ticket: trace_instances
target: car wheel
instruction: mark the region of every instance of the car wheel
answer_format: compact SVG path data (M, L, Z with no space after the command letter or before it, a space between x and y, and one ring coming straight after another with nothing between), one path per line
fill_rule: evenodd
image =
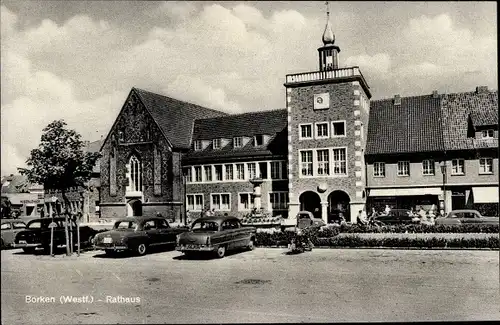
M247 249L251 251L254 250L255 246L254 248L254 238L251 238L248 244Z
M143 243L137 246L136 251L139 256L142 256L146 254L147 250L147 245Z
M218 258L223 258L225 255L226 251L226 247L224 246L219 246L216 252Z
M94 236L89 236L87 243L87 245L89 248L93 246L93 240Z
M22 248L25 253L29 254L33 254L35 252L35 248L29 247L24 247L26 248Z

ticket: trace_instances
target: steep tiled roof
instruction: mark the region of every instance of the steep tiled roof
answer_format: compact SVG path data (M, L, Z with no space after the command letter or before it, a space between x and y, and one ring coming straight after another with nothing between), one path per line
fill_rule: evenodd
M208 159L215 161L230 158L236 159L240 158L270 156L281 156L287 154L287 111L284 109L247 113L222 117L199 120L195 121L193 140L209 140L217 138L224 138L230 140L228 145L220 149L214 150L210 144L206 149L199 151L190 150L185 159L186 162L192 162L196 160ZM255 146L253 141L249 141L246 145L240 148L234 148L232 142L233 137L243 136L252 137L261 134L271 135L271 138L266 146Z
M194 120L198 119L215 117L228 115L225 113L178 100L136 88L132 89L136 91L140 98L168 139L174 147L179 148L186 149L190 147Z
M1 181L2 185L1 189L1 193L19 193L28 192L30 185L27 180L27 177L22 175L17 174L15 175L11 175L3 177Z
M194 128L193 140L208 140L218 138L226 138L231 139L238 136L253 136L259 134L264 134L273 135L283 130L287 125L287 109L279 109L277 110L261 111L220 117L196 120Z
M469 116L473 122L476 121L476 125L485 125L482 123L491 123L495 121L498 125L498 91L491 92L487 91L485 92L468 92L444 95L442 100L443 120L443 129L445 150L455 150L481 148L498 146L498 141L486 140L488 141L477 140L467 135Z
M388 99L371 101L366 150L367 155L381 154L402 153L441 151L444 147L441 129L441 119L440 100L439 96L435 98L431 95L407 97L401 98L401 105L394 105L394 99Z

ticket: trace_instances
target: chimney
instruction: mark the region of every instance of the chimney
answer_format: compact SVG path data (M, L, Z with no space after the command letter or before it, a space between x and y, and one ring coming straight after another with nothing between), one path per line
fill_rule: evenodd
M399 94L398 94L394 96L394 105L397 106L401 105L401 98Z
M438 91L436 90L435 89L432 93L433 98L438 98Z
M479 86L477 87L476 88L476 93L487 93L488 91L488 87L486 86Z

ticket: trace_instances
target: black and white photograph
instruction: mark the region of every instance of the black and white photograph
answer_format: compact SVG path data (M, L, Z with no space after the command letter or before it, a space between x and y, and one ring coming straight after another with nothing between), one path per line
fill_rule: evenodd
M497 2L485 1L110 1L2 0L0 5L1 149L1 325L71 324L180 324L500 321L500 283L498 69Z

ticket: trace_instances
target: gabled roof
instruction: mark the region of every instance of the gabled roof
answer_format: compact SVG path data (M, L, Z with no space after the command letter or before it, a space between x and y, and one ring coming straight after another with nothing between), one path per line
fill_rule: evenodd
M229 144L220 149L215 149L210 145L203 150L198 151L190 150L186 156L184 161L187 163L192 163L199 160L208 159L212 161L222 161L229 158L238 159L279 156L287 155L287 110L284 109L274 110L254 112L200 120L195 121L195 125L193 135L193 141L198 140L210 140L218 138L230 139ZM232 138L241 136L253 138L245 146L238 148L233 147ZM267 145L263 146L254 146L253 137L260 134L267 135L271 137Z
M287 109L277 109L275 110L261 111L204 119L195 121L193 136L193 140L209 140L219 138L224 138L231 139L234 137L243 136L252 137L259 134L273 135L283 130L287 125Z
M470 113L470 117L474 127L476 128L479 127L498 126L498 111L490 110L483 110L479 111L474 111Z
M136 88L133 88L136 92L143 103L174 148L187 149L190 147L194 120L213 117L226 116L227 114L222 112L182 101Z
M2 186L1 189L1 193L28 193L31 186L31 185L28 181L26 176L17 174L15 175L11 175L3 177L2 178L1 182Z
M393 98L372 101L370 105L370 113L369 117L366 150L367 155L381 154L404 153L426 152L441 151L444 149L441 121L442 117L441 113L440 104L441 99L432 95L423 95L425 96L402 97L400 105L394 105Z
M489 147L498 147L498 140L485 142L479 139L468 137L468 127L469 115L473 122L476 121L476 126L485 123L489 123L496 122L498 125L498 91L488 91L484 92L469 92L450 94L444 95L442 99L443 123L443 131L445 150L456 150L480 148Z

